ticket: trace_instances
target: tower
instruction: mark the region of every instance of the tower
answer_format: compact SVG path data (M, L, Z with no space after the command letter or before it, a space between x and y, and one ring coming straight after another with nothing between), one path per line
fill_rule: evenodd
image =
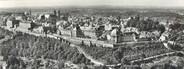
M31 10L30 8L29 12L30 16L32 15Z
M61 13L59 9L58 12L58 17L60 17Z
M57 14L55 9L54 12L54 16L58 15Z

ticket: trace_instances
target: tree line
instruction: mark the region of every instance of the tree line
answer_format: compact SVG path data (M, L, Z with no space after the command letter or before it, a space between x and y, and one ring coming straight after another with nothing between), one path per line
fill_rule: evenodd
M90 60L86 59L84 55L79 53L77 49L69 46L70 45L61 42L61 41L52 38L40 37L34 36L27 34L22 35L24 36L13 36L15 37L11 40L4 42L1 44L0 45L0 55L6 57L10 56L11 55L17 57L25 57L29 58L32 57L48 59L60 60L71 61L76 64L80 64L82 63L89 64L90 62Z

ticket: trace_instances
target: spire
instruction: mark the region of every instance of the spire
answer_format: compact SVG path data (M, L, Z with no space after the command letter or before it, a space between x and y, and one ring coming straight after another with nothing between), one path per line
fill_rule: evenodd
M32 13L31 9L30 8L29 13L31 17Z
M57 13L56 15L56 10L54 10L54 14L56 17Z

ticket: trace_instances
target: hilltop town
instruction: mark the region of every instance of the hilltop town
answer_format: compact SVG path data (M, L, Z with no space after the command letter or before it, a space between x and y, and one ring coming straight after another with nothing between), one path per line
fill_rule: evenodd
M153 69L157 68L162 69L179 69L184 67L178 63L183 64L184 48L184 20L183 22L184 17L183 12L176 10L163 10L161 13L160 9L152 10L151 9L147 10L140 9L127 11L107 9L102 10L96 9L91 9L77 9L59 10L61 9L50 10L50 12L39 11L35 11L35 9L30 9L25 11L11 12L1 12L0 15L0 51L2 58L3 56L2 65L1 63L3 69L16 69L46 69L46 68L50 69L54 68L55 69L82 69L134 69ZM171 60L172 59L177 59L177 61Z

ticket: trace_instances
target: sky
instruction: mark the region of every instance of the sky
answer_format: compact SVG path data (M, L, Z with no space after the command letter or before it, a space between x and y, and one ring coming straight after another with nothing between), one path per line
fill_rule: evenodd
M0 8L4 8L19 7L35 7L50 6L66 6L77 5L82 6L97 5L105 5L120 6L157 6L172 7L184 7L184 0L0 0Z

